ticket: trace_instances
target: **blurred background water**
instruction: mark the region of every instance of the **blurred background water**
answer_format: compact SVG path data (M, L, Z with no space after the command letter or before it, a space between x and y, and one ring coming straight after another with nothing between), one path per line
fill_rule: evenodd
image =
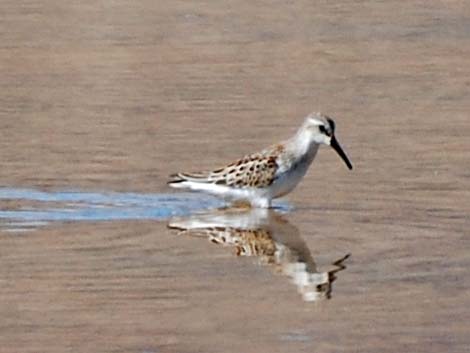
M470 317L469 231L470 227L470 119L470 7L466 0L356 1L148 1L3 1L0 13L0 341L1 352L313 352L467 352L470 345L467 323ZM276 231L264 228L249 230L228 229L228 239L289 256L237 256L240 246L220 246L221 237L192 237L167 228L168 218L219 207L221 201L200 195L175 195L166 185L167 176L172 172L213 169L292 135L309 112L319 110L335 118L338 138L356 168L350 173L332 151L322 148L304 180L288 198L276 229L286 229L301 245L290 252L283 241L273 241ZM305 302L297 290L300 279L327 278L334 262L351 253L333 285L331 299ZM315 260L315 271L305 271L307 263L305 253Z

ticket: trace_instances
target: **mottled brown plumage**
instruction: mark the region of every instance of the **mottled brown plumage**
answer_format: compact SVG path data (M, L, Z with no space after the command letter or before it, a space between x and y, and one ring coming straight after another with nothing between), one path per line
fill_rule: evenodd
M266 149L259 153L248 155L234 162L229 164L225 168L220 168L210 172L182 173L175 174L171 176L173 180L170 182L174 182L179 179L184 180L203 181L210 183L238 188L250 187L255 188L262 188L270 186L274 182L278 168L277 158L284 150L282 145L277 145Z

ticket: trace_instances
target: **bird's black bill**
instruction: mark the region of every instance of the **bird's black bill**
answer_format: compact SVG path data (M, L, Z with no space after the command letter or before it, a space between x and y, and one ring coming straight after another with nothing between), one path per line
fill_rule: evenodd
M349 169L351 170L353 167L347 156L336 139L335 136L332 136L330 145L338 154L343 160Z

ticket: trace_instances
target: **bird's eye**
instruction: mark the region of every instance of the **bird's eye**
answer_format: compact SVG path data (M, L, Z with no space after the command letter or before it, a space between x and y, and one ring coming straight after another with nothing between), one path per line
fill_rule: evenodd
M324 125L319 125L319 131L324 134L326 134L326 129Z

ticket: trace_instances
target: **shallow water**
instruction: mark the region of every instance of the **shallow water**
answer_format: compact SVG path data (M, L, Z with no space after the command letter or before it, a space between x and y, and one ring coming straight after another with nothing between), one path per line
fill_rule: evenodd
M296 286L299 293L304 301L309 302L331 299L332 291L332 285L336 278L337 273L345 269L344 261L350 257L350 253L333 262L334 267L328 271L319 271L310 251L305 242L301 237L297 228L291 224L277 212L273 210L257 209L250 210L238 209L225 209L176 218L172 218L169 223L169 228L178 230L180 235L185 235L206 238L213 243L233 247L237 256L259 257L259 263L273 268L273 271L289 277Z
M7 231L22 230L34 230L34 226L46 225L51 222L92 221L128 220L143 219L165 220L172 216L183 215L188 215L197 211L224 207L227 203L214 197L206 195L198 195L189 193L169 194L147 194L110 192L102 193L95 192L65 191L46 192L31 189L9 188L0 188L0 202L14 204L14 209L0 209L0 227Z
M469 256L470 202L470 125L469 6L467 1L364 1L230 2L120 1L69 3L52 0L47 2L2 1L0 29L0 340L1 352L384 352L467 352L469 345L470 293ZM334 152L322 147L305 179L273 215L218 213L219 201L200 195L177 194L166 186L167 175L176 171L212 169L291 135L311 110L321 110L335 118L338 139L355 167L350 173ZM168 229L175 217L210 227Z

